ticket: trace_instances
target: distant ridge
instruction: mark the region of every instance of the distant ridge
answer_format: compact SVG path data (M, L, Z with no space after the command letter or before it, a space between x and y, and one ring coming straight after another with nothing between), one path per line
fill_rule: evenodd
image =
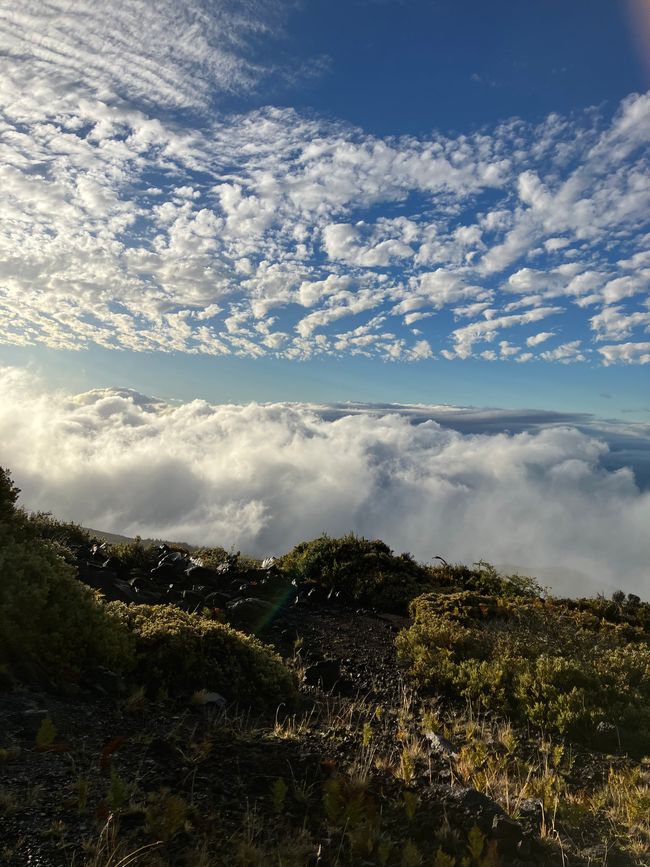
M126 544L135 542L135 537L129 537L124 535L108 532L87 527L82 528L92 536L105 541L111 544ZM190 551L197 550L198 546L183 542L168 540L145 538L141 538L140 541L145 546L166 544L178 547L182 547Z
M585 597L592 597L600 593L609 596L618 589L627 590L593 578L585 573L575 569L561 567L543 566L545 567L523 566L507 563L494 565L498 572L505 575L514 574L536 577L542 587L548 587L554 596Z

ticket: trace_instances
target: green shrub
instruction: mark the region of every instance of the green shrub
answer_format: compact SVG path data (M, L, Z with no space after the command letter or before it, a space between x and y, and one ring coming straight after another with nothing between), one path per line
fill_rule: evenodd
M29 514L25 531L30 532L38 538L50 542L69 548L74 548L89 542L90 538L88 531L76 523L60 521L53 517L50 513L42 512L38 512Z
M213 569L229 561L232 556L233 560L235 555L230 555L224 548L218 546L211 548L199 548L193 555L195 558L200 560L205 567Z
M473 569L462 564L450 564L444 563L430 567L430 572L432 583L439 586L478 592L487 595L510 597L518 596L529 597L536 597L542 595L542 589L539 585L536 578L516 574L510 575L502 575L488 562L481 560L473 564Z
M44 671L54 678L77 678L84 669L101 664L112 668L129 666L131 651L130 640L124 629L109 616L97 595L77 580L74 571L44 541L17 539L6 526L0 528L0 659L19 673L34 669Z
M312 541L301 543L279 560L282 569L304 582L315 582L335 591L340 591L349 598L387 609L404 608L408 602L431 585L429 570L415 562L409 554L396 555L380 540L371 541L349 534L340 538L334 538L324 535Z
M423 595L410 605L415 624L397 637L398 655L409 664L410 674L421 688L449 693L528 722L543 729L595 741L599 723L615 727L623 748L639 753L650 748L650 647L646 634L639 628L607 622L585 607L566 600L491 597L469 592Z
M135 569L148 572L158 564L161 554L157 546L151 544L144 544L138 535L133 541L108 544L105 546L106 556L115 561L118 572L129 572Z
M293 700L296 690L293 676L275 653L255 639L209 619L164 606L128 606L122 603L105 604L99 595L78 581L74 570L57 552L65 547L76 527L40 514L29 520L15 505L18 493L7 471L0 470L0 664L23 679L45 676L55 679L76 679L100 664L134 678L140 683L175 692L203 688L216 690L231 699L261 707ZM113 547L112 553L128 568L148 564L157 552L136 542Z
M4 468L0 467L0 525L15 521L16 515L16 504L20 491L13 483L9 471Z
M164 689L172 693L204 689L218 691L226 698L247 705L272 708L282 702L289 703L296 697L295 679L276 653L253 637L238 632L228 626L200 615L190 614L171 606L128 605L115 601L107 606L108 612L133 636L135 643L135 663L132 673L135 679L153 690Z

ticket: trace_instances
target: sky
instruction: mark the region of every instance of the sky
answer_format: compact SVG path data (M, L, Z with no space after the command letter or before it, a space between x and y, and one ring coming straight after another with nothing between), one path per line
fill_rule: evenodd
M0 366L7 400L22 408L14 427L43 459L35 465L13 433L4 435L0 460L12 467L30 507L59 509L81 521L76 483L56 493L72 471L64 456L83 428L91 453L115 471L113 494L87 468L104 500L95 517L109 529L188 530L182 496L166 515L139 520L118 502L119 448L135 429L178 453L187 446L178 414L207 405L213 425L250 411L258 433L237 451L222 428L223 446L246 478L246 465L271 478L258 459L266 430L278 425L290 442L305 425L333 445L345 424L360 466L380 467L390 491L398 481L398 440L413 465L458 447L468 463L479 443L486 467L498 442L519 468L535 464L541 476L573 459L593 484L625 488L635 509L647 509L647 457L650 438L650 2L646 0L344 0L104 0L0 0ZM278 529L278 510L287 506L263 486L253 492L244 483L229 501L228 539L262 551L273 527L284 545L294 536ZM366 519L373 509L347 510L342 493L328 513L318 495L300 531L340 525L337 515L374 536L396 522L389 507L373 532ZM575 477L591 531L577 537L583 549L561 548L579 570L605 562L587 548L604 521ZM209 425L192 463L178 465L205 482L219 439ZM428 519L441 507L439 473L425 471ZM188 513L203 530L217 505L201 496ZM475 407L491 413L490 429L457 427ZM637 574L649 551L628 539L628 574ZM296 478L311 477L293 452L277 447ZM384 430L386 450L367 444L367 425ZM493 554L510 561L527 553L504 545ZM537 535L538 558L548 550L550 527ZM58 421L54 431L39 423L45 406ZM486 476L469 472L473 484L487 496ZM77 406L93 407L91 421L77 421ZM62 461L44 467L44 455L55 447ZM396 543L414 546L412 534L394 532ZM474 555L457 540L452 556ZM543 490L529 489L539 512ZM460 473L451 484L458 493L465 484Z

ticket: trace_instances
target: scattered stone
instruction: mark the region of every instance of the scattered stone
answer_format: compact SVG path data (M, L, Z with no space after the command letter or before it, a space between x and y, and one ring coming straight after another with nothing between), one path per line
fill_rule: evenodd
M520 801L518 807L518 813L519 821L527 833L539 834L543 825L544 815L543 805L540 800L531 798Z
M22 724L23 732L28 736L36 736L44 720L49 718L51 713L46 709L27 709L20 714L20 724Z
M491 836L497 843L497 847L500 852L510 854L514 853L523 836L523 832L520 824L510 817L505 814L496 814L493 818Z
M429 742L433 750L447 756L455 756L459 754L451 742L445 738L432 731L427 731L423 733Z
M200 690L192 695L192 704L199 707L209 708L223 710L227 705L227 701L220 693L203 690Z
M339 660L331 659L324 659L308 667L305 671L305 682L309 685L314 686L318 686L324 691L330 691L335 687L340 678L340 672L341 664Z
M227 608L231 622L235 625L251 630L256 631L269 623L275 612L275 608L267 601L254 597L249 597L242 599L235 599L227 604Z

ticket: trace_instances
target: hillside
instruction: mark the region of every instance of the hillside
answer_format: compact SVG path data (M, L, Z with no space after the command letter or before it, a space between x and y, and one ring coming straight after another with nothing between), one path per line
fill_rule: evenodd
M82 528L16 509L17 490L4 470L0 475L0 863L10 865L156 865L267 865L439 867L650 865L650 605L632 596L575 600L548 598L531 577L501 575L487 563L423 565L375 540L321 537L297 546L278 560L264 563L214 548L198 550L124 542L100 545Z

